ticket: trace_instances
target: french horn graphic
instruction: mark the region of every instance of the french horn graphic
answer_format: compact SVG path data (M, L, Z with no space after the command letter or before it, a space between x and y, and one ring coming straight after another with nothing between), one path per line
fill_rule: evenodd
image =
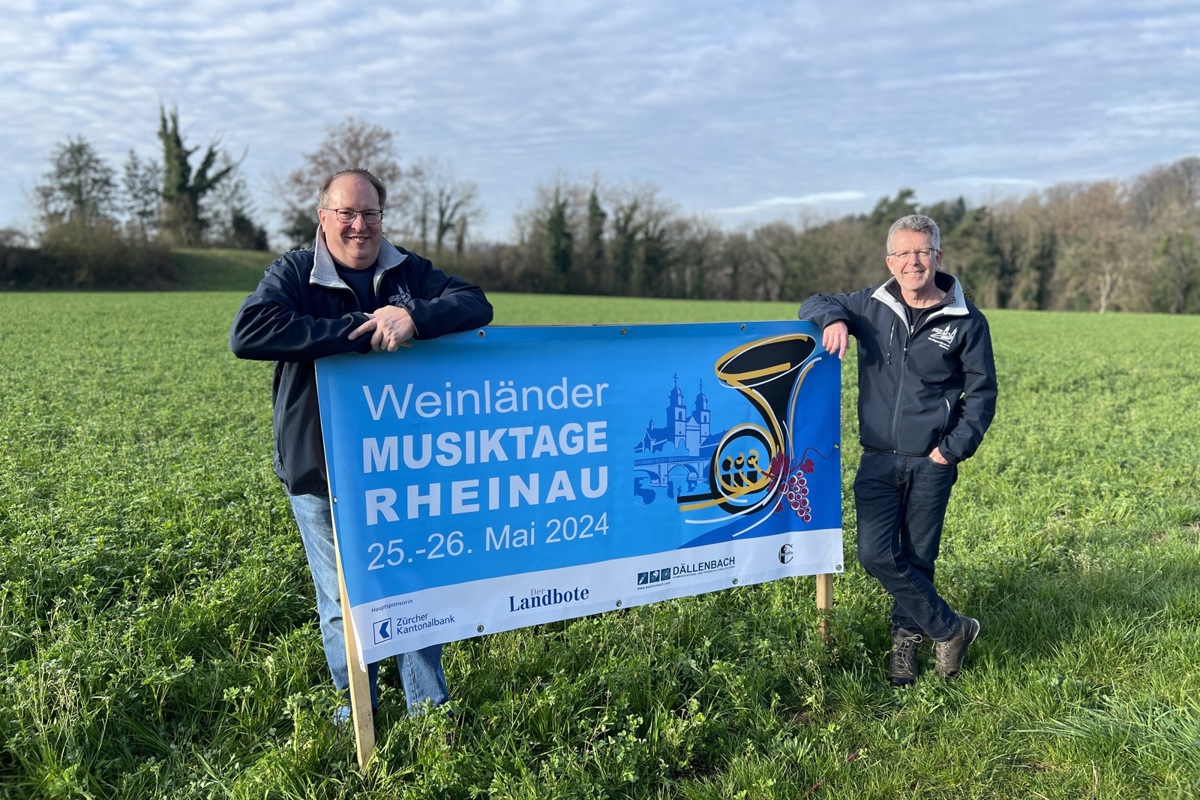
M811 461L798 465L793 437L799 391L805 377L815 364L816 341L810 336L798 333L766 338L747 343L721 356L715 364L715 374L721 383L740 392L758 412L761 419L733 426L724 434L713 453L710 466L708 492L678 497L680 511L689 511L716 507L731 515L748 515L772 506L779 508L786 502L801 519L809 517L806 482L802 473L812 470Z

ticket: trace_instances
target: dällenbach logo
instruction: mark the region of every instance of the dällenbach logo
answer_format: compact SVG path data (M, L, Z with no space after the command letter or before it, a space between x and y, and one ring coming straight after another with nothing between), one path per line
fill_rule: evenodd
M669 581L671 579L672 569L669 565L668 567L641 572L638 573L637 580L638 587Z

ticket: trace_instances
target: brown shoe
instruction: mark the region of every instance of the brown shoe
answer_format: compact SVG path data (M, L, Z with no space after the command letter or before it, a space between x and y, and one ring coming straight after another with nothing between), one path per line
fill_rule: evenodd
M935 659L935 670L943 678L951 678L957 675L961 669L968 648L976 639L980 631L980 624L978 620L959 614L959 626L955 634L949 640L934 643Z
M888 679L894 686L903 686L911 684L917 679L919 670L918 659L918 653L919 647L925 638L921 633L913 632L903 628L899 628L893 633L892 648L889 658Z

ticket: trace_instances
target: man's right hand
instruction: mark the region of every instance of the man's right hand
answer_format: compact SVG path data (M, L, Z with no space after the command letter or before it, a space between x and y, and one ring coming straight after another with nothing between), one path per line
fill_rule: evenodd
M845 322L838 321L826 326L823 330L822 343L826 351L832 355L836 355L841 361L847 349L849 340L848 327Z
M350 333L348 338L352 340L371 333L371 346L374 351L394 352L401 347L411 347L411 339L415 336L416 330L410 314L405 308L393 306L384 306L371 313L367 313L368 320Z

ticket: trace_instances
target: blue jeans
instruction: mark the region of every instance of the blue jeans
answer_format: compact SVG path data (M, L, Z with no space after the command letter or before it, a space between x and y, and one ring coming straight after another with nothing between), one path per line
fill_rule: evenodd
M867 572L878 580L893 598L893 633L899 628L924 633L935 641L946 641L958 630L958 616L937 592L934 585L935 563L939 551L945 513L957 472L957 465L940 465L927 456L910 456L868 450L863 453L854 484L857 515L857 538L858 560Z
M289 495L294 514L299 528L316 591L316 600L326 658L336 689L345 692L349 685L348 665L339 588L330 501L327 495ZM439 706L449 698L441 659L442 645L438 644L415 651L401 654L396 657L409 712L416 713L427 701ZM377 709L377 688L378 662L368 665L372 709Z

